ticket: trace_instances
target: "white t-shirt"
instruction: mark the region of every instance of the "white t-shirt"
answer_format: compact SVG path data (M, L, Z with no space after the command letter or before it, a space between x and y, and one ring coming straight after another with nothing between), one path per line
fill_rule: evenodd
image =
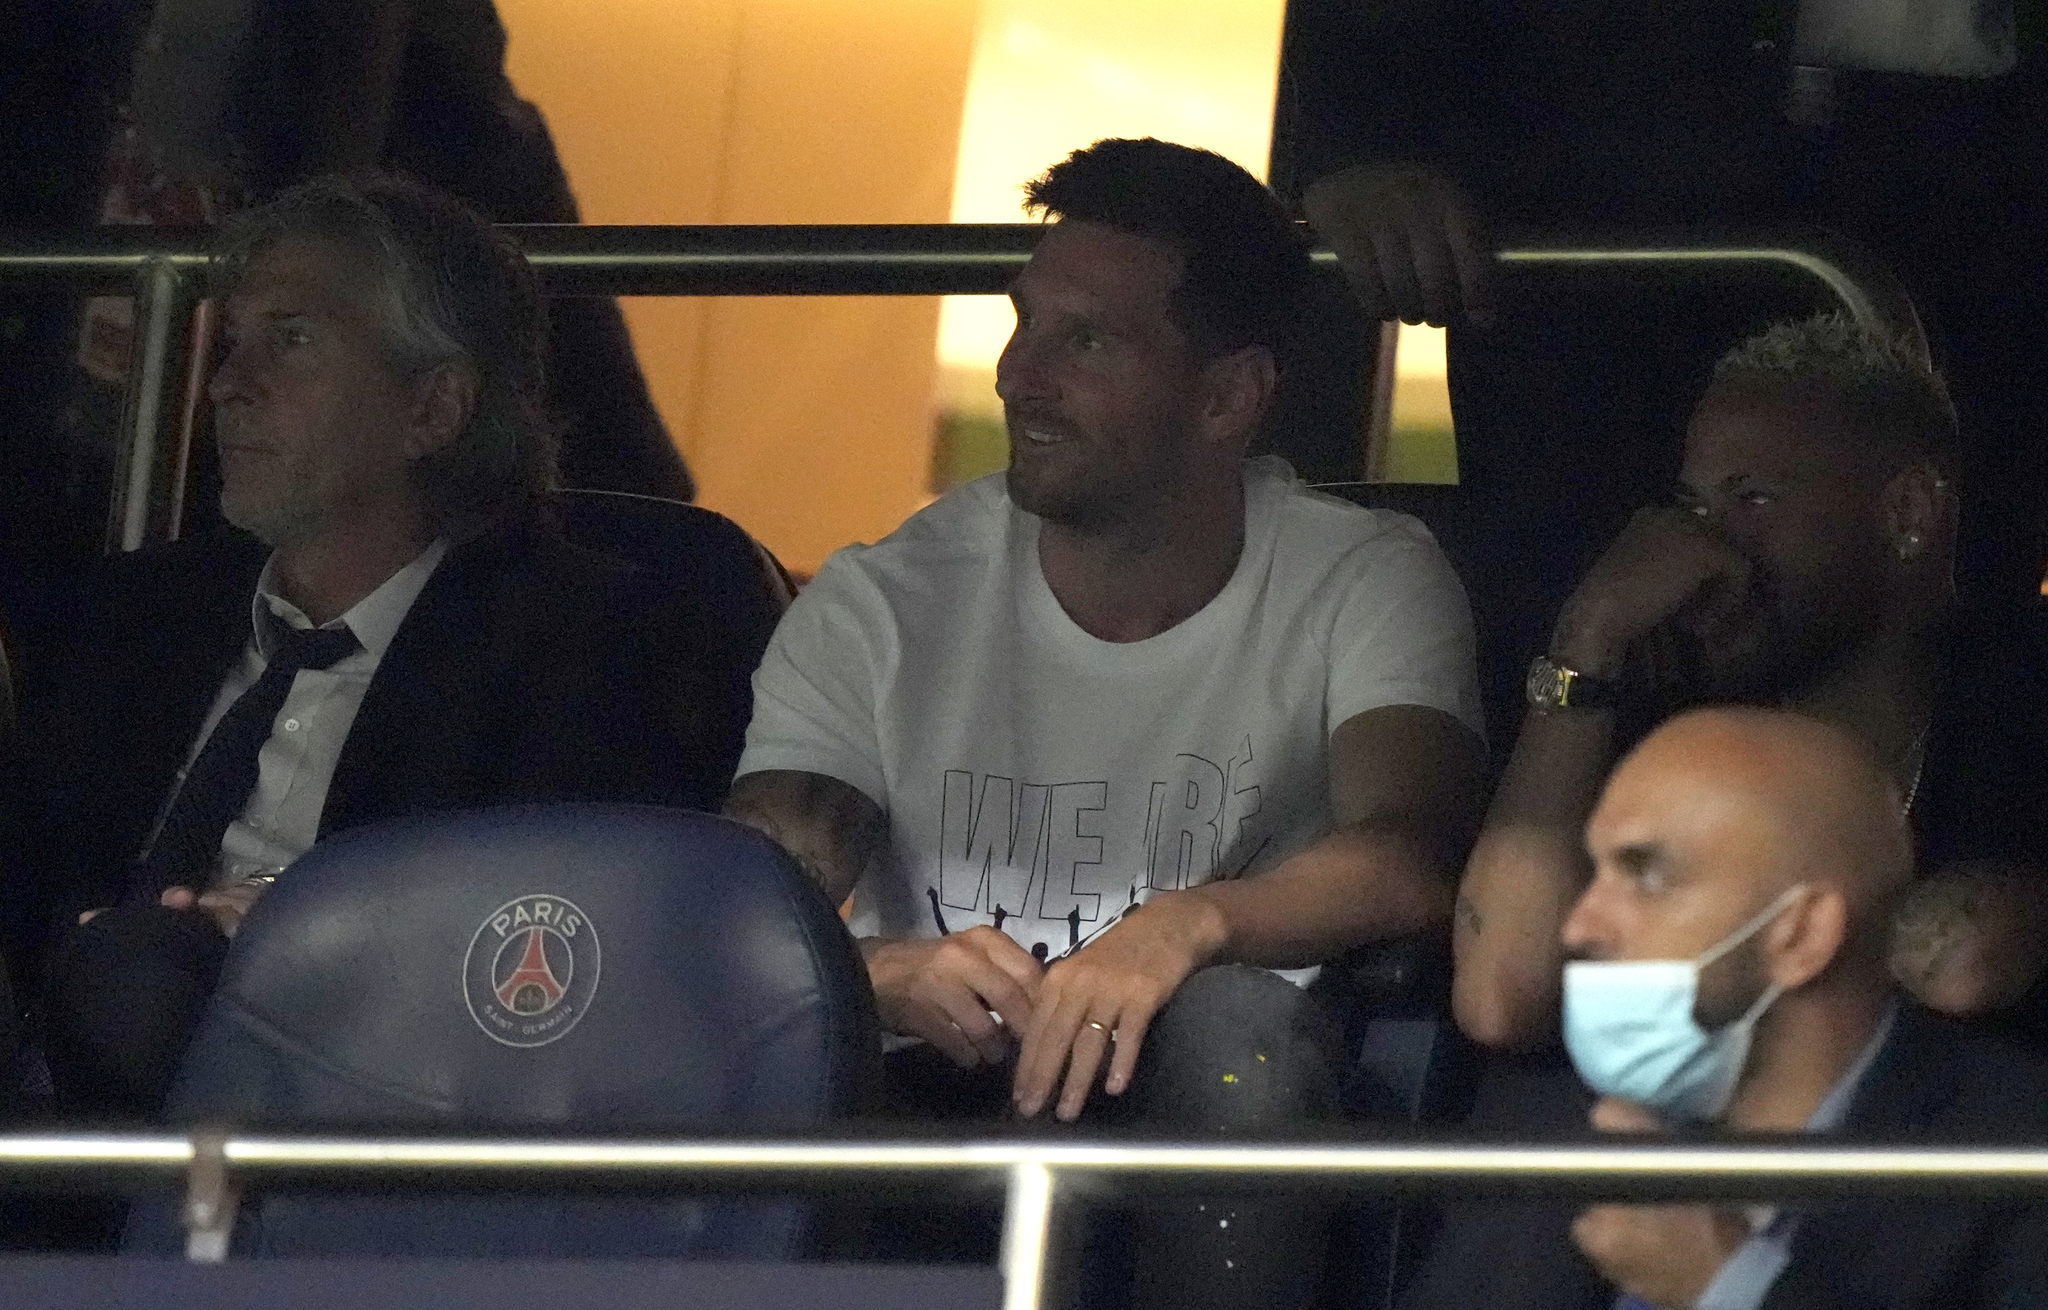
M2012 0L1801 0L1794 51L1801 62L1836 67L1941 76L1988 78L2008 73L2017 61Z
M1055 959L1155 892L1263 871L1329 831L1327 740L1338 724L1373 708L1409 704L1437 708L1480 731L1472 623L1462 587L1427 531L1411 517L1362 509L1304 488L1283 461L1267 457L1246 464L1246 542L1232 578L1205 608L1167 632L1141 642L1107 643L1077 627L1050 591L1037 559L1038 520L1013 506L1000 473L949 493L880 543L836 552L786 614L755 677L755 710L738 773L792 769L833 776L864 792L889 814L894 859L856 889L851 927L857 936L928 937L989 923Z

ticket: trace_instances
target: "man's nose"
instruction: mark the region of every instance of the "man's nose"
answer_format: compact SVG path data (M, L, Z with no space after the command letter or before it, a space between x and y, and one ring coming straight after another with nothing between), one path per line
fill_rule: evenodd
M220 405L232 399L246 399L248 394L247 365L240 347L233 347L222 352L206 389L212 404Z
M1052 393L1040 351L1020 333L1012 336L998 360L996 374L996 390L999 398L1007 405L1016 405L1022 401L1048 398Z
M1568 956L1600 958L1611 954L1611 934L1608 930L1608 920L1601 905L1600 884L1596 878L1581 895L1568 914L1561 929L1561 943Z

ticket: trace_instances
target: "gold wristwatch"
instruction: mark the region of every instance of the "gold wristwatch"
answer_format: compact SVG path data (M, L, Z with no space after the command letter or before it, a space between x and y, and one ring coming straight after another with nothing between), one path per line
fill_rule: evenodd
M1583 674L1546 655L1538 655L1531 664L1526 680L1526 698L1532 707L1544 711L1584 708L1601 708L1613 704L1615 686L1611 681Z

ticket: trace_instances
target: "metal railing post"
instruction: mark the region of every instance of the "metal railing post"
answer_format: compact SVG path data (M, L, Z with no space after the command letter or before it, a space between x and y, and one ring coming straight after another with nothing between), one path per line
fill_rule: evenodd
M195 304L192 280L176 260L162 256L148 261L137 274L134 295L134 334L122 422L116 449L114 485L107 536L109 551L133 551L145 545L176 538L182 507L188 428L181 420L188 373L183 367Z
M1057 1184L1052 1169L1040 1161L1021 1161L1009 1166L1000 1258L1004 1284L1004 1310L1041 1310L1047 1285Z
M192 1158L188 1167L187 1190L183 1219L187 1235L186 1246L187 1260L194 1263L223 1263L228 1256L239 1198L227 1171L225 1135L217 1131L197 1134L192 1143Z

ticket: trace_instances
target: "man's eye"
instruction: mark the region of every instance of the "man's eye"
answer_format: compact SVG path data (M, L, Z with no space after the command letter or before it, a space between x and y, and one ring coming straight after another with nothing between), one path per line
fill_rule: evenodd
M1100 338L1094 332L1084 329L1077 330L1072 334L1071 341L1076 350L1091 351L1099 348L1102 343Z
M1681 508L1696 517L1704 519L1710 515L1710 508L1704 503L1695 502L1683 504Z
M1753 508L1765 508L1775 503L1775 496L1767 491L1757 490L1749 490L1738 494L1736 498L1743 505Z
M294 325L281 325L275 331L274 336L280 346L290 348L304 345L310 341L310 334L305 327Z

